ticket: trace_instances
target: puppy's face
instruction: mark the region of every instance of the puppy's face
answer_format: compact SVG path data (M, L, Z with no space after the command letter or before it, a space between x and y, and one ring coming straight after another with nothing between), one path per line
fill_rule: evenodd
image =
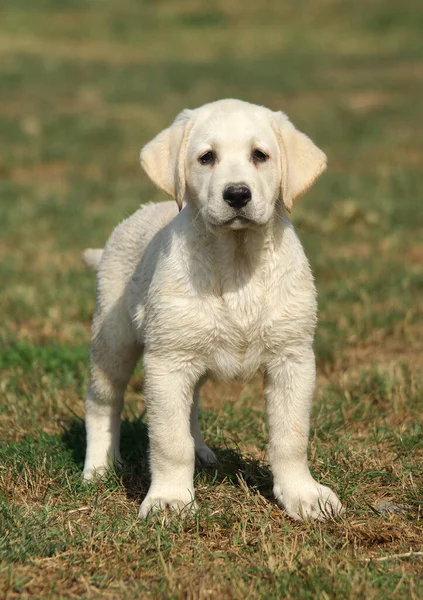
M196 204L208 226L215 228L239 229L267 223L273 214L276 203L280 195L281 175L280 149L276 134L272 127L266 110L252 105L235 102L228 102L215 105L209 105L199 110L189 136L187 143L185 168L188 197Z
M194 110L185 110L177 117L172 126L162 132L142 149L141 164L154 182L160 187L175 198L181 208L184 199L194 204L208 227L212 229L240 229L265 225L272 218L281 198L286 208L290 211L294 200L309 187L326 166L326 157L309 138L297 130L283 113L271 111L265 108L237 100L221 100Z

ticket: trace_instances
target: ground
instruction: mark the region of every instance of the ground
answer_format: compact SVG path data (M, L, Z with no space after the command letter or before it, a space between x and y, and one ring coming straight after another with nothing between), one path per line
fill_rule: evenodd
M420 0L370 0L367 4L326 0L320 2L217 0L207 3L122 0L32 0L4 0L0 12L0 307L2 318L0 345L0 596L7 598L173 598L178 599L311 598L423 598L423 450L421 401L423 386L423 220L421 183L423 128L420 109L423 90L423 8ZM95 280L79 260L82 249L102 245L115 225L145 201L165 199L139 169L139 148L171 121L179 110L223 97L236 97L285 111L329 156L329 171L294 207L292 218L311 261L319 293L319 324L315 343L318 371L309 456L313 473L338 493L347 509L342 518L324 523L293 523L273 501L266 452L267 437L260 375L247 385L206 384L202 422L206 437L221 461L218 470L198 471L196 483L200 511L196 517L180 520L169 515L141 522L137 520L138 505L148 486L146 425L142 397L142 365L131 382L124 416L122 445L126 466L98 485L87 486L80 480L84 453L84 397L87 385L89 333L95 298Z

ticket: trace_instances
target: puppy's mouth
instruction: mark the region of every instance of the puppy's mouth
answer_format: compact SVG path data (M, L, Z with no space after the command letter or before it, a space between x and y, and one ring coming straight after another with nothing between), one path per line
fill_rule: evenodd
M242 215L237 215L222 223L222 226L225 227L229 228L234 229L244 228L252 225L253 223L254 222L250 219Z
M213 228L218 228L236 230L248 228L257 224L249 218L248 218L243 215L238 214L224 221L219 221L212 219L209 221Z

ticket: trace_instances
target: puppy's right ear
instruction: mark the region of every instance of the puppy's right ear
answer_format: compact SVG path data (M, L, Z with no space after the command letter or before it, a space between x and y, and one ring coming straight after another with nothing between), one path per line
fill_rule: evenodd
M192 125L194 111L186 109L180 113L170 127L164 130L142 148L140 155L141 165L153 182L161 189L175 199L181 211L185 194L185 166L186 144Z

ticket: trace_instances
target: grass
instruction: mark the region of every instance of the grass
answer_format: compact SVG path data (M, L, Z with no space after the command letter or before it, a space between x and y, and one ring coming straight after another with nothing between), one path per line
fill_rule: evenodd
M184 598L197 599L291 598L423 598L423 485L422 354L423 260L421 195L423 58L423 10L419 0L373 0L365 5L328 0L317 3L214 1L205 6L187 0L164 2L53 0L3 0L0 23L0 307L2 318L0 341L0 596L7 598ZM115 225L145 201L163 197L139 170L138 149L170 121L179 110L229 95L286 111L329 155L329 171L295 207L292 217L311 261L319 292L320 321L316 341L318 384L313 413L310 452L311 471L338 492L347 508L343 518L323 524L294 523L272 501L260 376L247 385L205 385L202 426L220 461L219 469L195 474L200 513L183 521L169 515L139 523L137 507L148 487L147 434L142 398L142 367L131 380L124 416L121 448L127 465L96 486L85 486L80 479L85 447L83 398L87 387L89 334L96 284L79 259L84 247L102 245Z

